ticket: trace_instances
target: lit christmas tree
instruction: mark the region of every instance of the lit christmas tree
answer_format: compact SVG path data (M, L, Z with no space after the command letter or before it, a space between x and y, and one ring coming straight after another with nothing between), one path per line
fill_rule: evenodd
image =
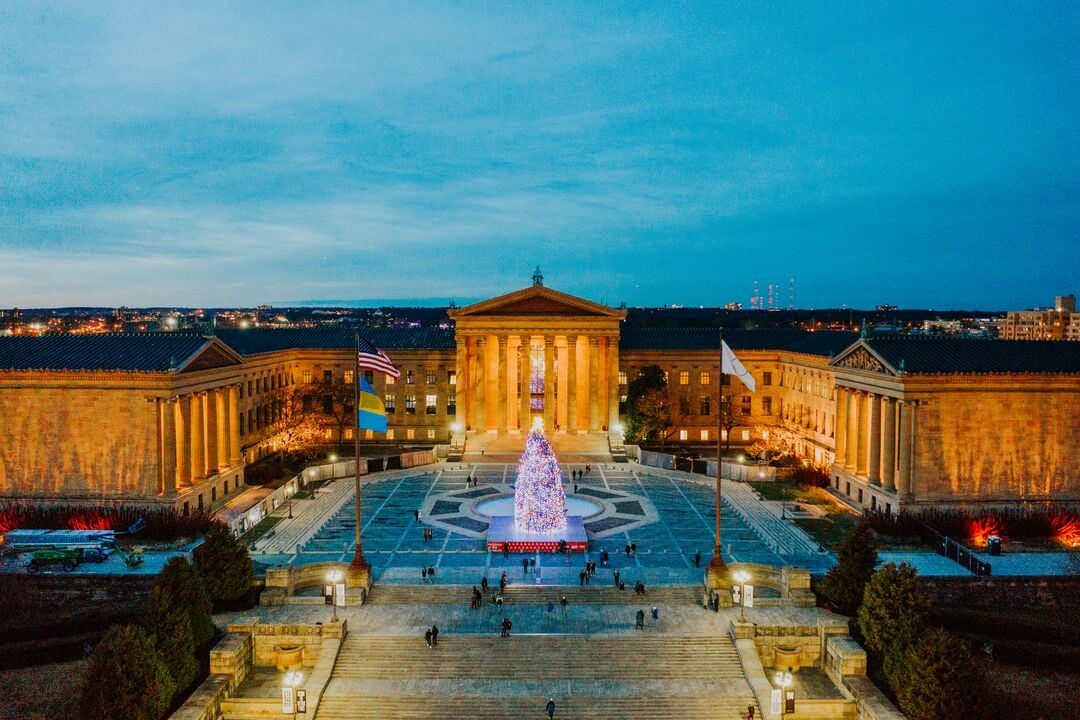
M533 428L527 436L525 450L519 461L515 493L515 524L519 531L550 533L563 530L567 527L567 515L564 491L558 464L548 440L540 428Z

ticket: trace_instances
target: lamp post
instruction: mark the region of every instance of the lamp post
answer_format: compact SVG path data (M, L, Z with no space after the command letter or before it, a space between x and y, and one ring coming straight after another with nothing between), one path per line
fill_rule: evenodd
M781 694L780 703L780 714L781 720L784 716L787 702L787 690L792 684L792 673L790 667L786 672L778 670L775 675L775 683L778 687Z
M343 573L339 570L333 570L328 573L327 578L331 585L331 594L332 616L331 623L337 623L338 619L336 611L337 587L338 582L342 579Z
M733 576L736 581L740 583L740 622L745 621L745 615L746 597L745 592L746 584L750 577L749 573L744 570L736 571Z
M283 711L289 713L295 720L297 707L296 688L303 681L303 674L299 671L289 671L284 678L282 691Z

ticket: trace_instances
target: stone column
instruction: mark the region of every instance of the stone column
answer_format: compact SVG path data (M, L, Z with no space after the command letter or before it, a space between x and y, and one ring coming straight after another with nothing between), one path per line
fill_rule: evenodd
M181 488L190 486L192 477L191 468L190 434L191 428L190 410L191 402L189 396L181 396L174 405L175 451L177 456L175 486Z
M895 491L896 436L896 401L890 397L884 397L884 436L883 469L882 478L885 489L891 491Z
M487 380L486 365L486 338L482 336L476 339L476 431L482 433L487 431L486 416L486 384Z
M497 430L498 434L506 434L508 427L508 354L507 350L508 336L501 333L497 338L498 346L498 369L497 373L498 387Z
M550 335L544 335L544 410L543 416L544 430L549 435L555 432L554 423L556 418L555 395L554 342L554 337Z
M577 335L567 335L567 351L568 363L567 374L568 380L567 431L572 434L577 433L578 423L577 396Z
M162 494L176 494L177 458L175 414L175 399L158 399L157 404L159 418L160 460L160 488Z
M229 438L229 464L235 467L241 463L241 444L239 428L239 385L229 385L228 392Z
M897 479L897 490L903 500L910 496L911 490L910 478L912 457L911 446L911 431L913 404L909 401L900 401L899 459L899 467Z
M229 448L228 443L230 431L230 416L228 410L228 388L218 388L213 393L216 412L217 444L217 466L219 473L229 467Z
M847 426L845 438L845 458L844 465L847 470L854 472L856 464L856 460L858 429L857 423L858 419L858 396L856 392L849 389L847 393Z
M460 425L463 431L468 425L468 409L467 404L469 397L468 387L467 358L468 352L466 338L462 337L456 342L456 365L455 370L456 374L454 390L456 394L456 407L455 422Z
M599 417L599 395L598 388L599 338L595 336L589 336L588 341L589 383L588 389L589 393L589 418L588 431L593 432L599 431L600 424Z
M531 336L521 334L519 348L519 366L518 364L520 390L519 399L519 426L522 433L527 433L531 426L531 390L530 386L531 374Z
M856 470L856 474L863 477L867 477L868 443L869 397L868 393L862 392L857 397L858 410Z
M205 478L207 474L205 449L203 395L195 392L190 399L190 408L191 424L190 433L191 479L195 481Z
M881 479L880 465L881 455L881 396L872 393L869 397L870 407L870 435L869 439L868 478L873 485L881 485Z
M618 373L618 337L608 336L608 401L607 424L609 433L614 432L614 426L619 422Z
M846 456L847 405L848 399L848 393L846 389L838 386L835 410L835 417L833 422L834 438L834 462L838 464L844 464Z
M204 422L206 458L206 473L208 477L217 474L218 462L218 440L219 432L214 391L207 391L203 396Z

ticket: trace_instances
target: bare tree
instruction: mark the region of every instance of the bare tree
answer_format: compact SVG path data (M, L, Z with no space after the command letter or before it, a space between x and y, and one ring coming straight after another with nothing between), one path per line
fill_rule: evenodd
M720 426L724 431L725 445L725 449L730 449L730 440L732 431L737 423L737 419L734 410L731 396L724 396L720 401L718 410L719 414L719 422Z
M310 389L295 385L287 387L281 387L274 391L268 405L271 432L270 439L279 451L279 457L283 462L286 453L296 452L309 446L315 442L319 429Z
M353 383L346 383L343 377L337 377L331 380L325 380L316 385L317 405L321 413L321 422L335 430L339 453L343 446L345 428L355 427L356 417L354 409L355 391Z

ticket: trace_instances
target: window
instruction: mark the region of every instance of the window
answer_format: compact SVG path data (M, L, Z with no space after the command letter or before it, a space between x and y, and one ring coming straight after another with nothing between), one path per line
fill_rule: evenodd
M663 371L664 383L669 383L670 382L669 377L669 372L667 371Z
M430 440L435 440L436 438L436 433L435 429L432 428L427 430L427 439Z
M762 384L766 386L772 385L772 373L767 371L763 373L762 380Z
M416 396L411 394L406 395L406 414L414 415L416 412Z
M410 428L406 430L406 439L409 440L414 440L415 438L415 430L412 428Z
M302 398L302 412L311 412L313 408L313 401L311 395L304 395Z
M389 440L393 440L395 436L395 432L393 428L389 428L387 431L386 435L386 439Z
M863 502L863 491L860 487L857 492L858 498L858 503L861 505Z
M370 384L374 382L374 370L364 370L363 375L364 379Z
M772 397L762 397L762 410L763 414L768 415L772 414Z
M395 395L391 394L386 394L384 397L384 403L385 409L387 413L395 413Z
M620 371L618 374L618 385L628 385L627 378L627 373L624 371Z
M724 386L731 386L731 376L727 374L722 374L722 379L721 384Z
M323 382L327 383L331 383L333 380L333 370L323 370Z
M366 430L364 434L365 439L371 440L374 436L374 432L371 430ZM392 439L392 436L388 435L389 436L387 437Z
M345 370L343 374L344 383L349 385L353 384L354 380L354 370Z
M751 396L742 396L741 399L741 414L745 416L751 415Z
M425 380L426 384L431 385L436 384L436 372L429 370L425 374Z
M679 440L682 441L686 441L688 438L688 431L684 429L679 431Z
M406 384L410 385L415 384L414 371L410 370L406 372Z
M456 386L456 375L457 375L456 371L448 371L448 385L452 386Z
M239 434L242 436L246 434L245 425L245 417L244 413L240 413L239 418Z
M344 434L344 438L347 440L353 440L353 434L354 432L352 428L346 428Z
M433 394L428 394L426 397L425 414L430 415L435 415L437 411L437 395Z
M217 488L212 486L211 491L211 501L212 503L216 501L217 497Z
M699 375L699 383L702 385L709 385L711 382L711 375L710 371L701 371Z
M333 414L334 410L333 403L333 397L330 395L325 395L322 399L322 413L329 415Z
M679 385L689 385L689 371L679 371Z
M262 388L262 392L268 392L269 388L269 380L267 377L263 377L261 382Z
M253 393L253 383L250 379L247 382L247 393L248 397L251 397Z
M239 387L239 399L243 400L244 396L244 384L240 382Z
M679 399L679 410L680 414L685 416L690 414L690 398L687 396L681 396Z
M700 441L709 441L709 429L704 429L700 431Z
M456 414L456 393L452 392L447 395L447 414L452 415Z
M741 439L745 442L750 440L750 430L745 430L745 429L741 431Z
M700 397L699 408L699 414L703 416L708 416L711 412L711 399L709 395L704 395Z
M389 375L385 375L384 377L384 381L385 385L392 385L396 382L395 378Z

